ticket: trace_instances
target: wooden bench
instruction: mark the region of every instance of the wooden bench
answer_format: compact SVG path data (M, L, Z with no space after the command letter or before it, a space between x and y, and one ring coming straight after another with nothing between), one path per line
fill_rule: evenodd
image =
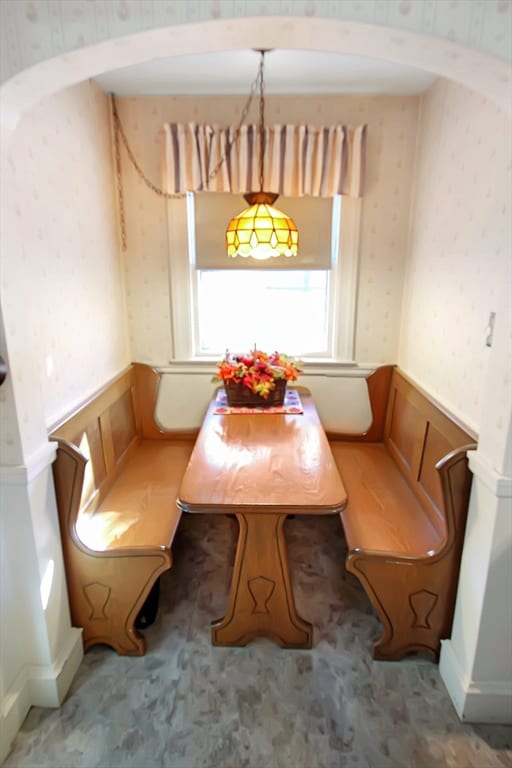
M375 369L367 381L373 420L370 428L365 435L329 434L331 448L348 494L348 504L341 517L348 547L346 568L358 578L368 595L383 625L383 634L372 646L375 659L396 660L411 652L423 652L437 660L440 652L440 639L450 637L472 476L467 465L466 451L476 448L475 438L401 372L392 366Z
M160 375L147 365L135 364L115 379L93 398L52 429L50 438L59 444L53 470L72 622L82 628L85 651L95 644L107 644L123 655L145 655L145 640L135 626L136 619L146 599L162 573L170 568L172 563L171 546L181 514L176 505L177 492L195 441L195 434L175 434L163 430L155 423L154 414Z

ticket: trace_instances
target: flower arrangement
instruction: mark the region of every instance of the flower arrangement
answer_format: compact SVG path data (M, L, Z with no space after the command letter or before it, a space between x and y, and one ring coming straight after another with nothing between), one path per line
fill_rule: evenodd
M234 386L238 392L238 395L245 395L246 400L250 393L264 400L271 400L272 404L276 404L274 393L279 390L281 405L283 401L286 384L290 381L295 381L302 372L299 362L285 354L276 352L268 354L260 350L255 349L247 354L233 354L227 350L224 358L217 365L217 374L212 378L212 382L223 381L229 399Z

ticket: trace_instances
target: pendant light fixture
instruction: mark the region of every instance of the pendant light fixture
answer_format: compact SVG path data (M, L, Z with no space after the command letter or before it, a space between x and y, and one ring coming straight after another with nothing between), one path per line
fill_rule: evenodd
M265 106L264 93L264 64L265 50L260 50L260 62L257 80L260 95L259 118L259 178L260 188L259 192L251 192L243 196L249 206L229 222L226 232L226 244L228 257L240 256L263 260L280 256L296 256L298 252L298 230L293 220L284 213L272 206L279 195L263 191L264 179L265 126L264 117Z

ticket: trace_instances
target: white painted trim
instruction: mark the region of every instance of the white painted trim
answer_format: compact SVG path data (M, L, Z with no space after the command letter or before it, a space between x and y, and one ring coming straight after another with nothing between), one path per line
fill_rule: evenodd
M84 655L81 628L72 627L69 629L68 642L52 665L44 666L32 666L30 677L31 702L33 706L59 707L67 693Z
M168 247L169 278L170 282L172 348L170 352L171 359L189 359L193 343L194 333L191 287L193 268L188 259L189 252L187 218L188 214L187 200L184 196L180 198L167 199L166 211L167 215Z
M0 763L1 765L9 753L12 744L32 704L30 696L30 684L28 671L27 667L24 667L13 684L4 696L1 702L0 725Z
M42 472L54 462L57 448L56 443L48 441L40 446L38 450L29 457L25 465L7 466L8 465L0 466L0 482L6 486L27 486Z
M71 628L67 648L53 664L45 667L32 665L24 666L9 689L5 694L1 702L0 719L0 765L5 759L18 732L31 706L58 707L62 704L83 658L82 630L77 628Z
M512 724L512 691L510 683L500 682L481 682L472 682L467 692L463 715L463 722L481 723Z
M358 365L351 363L329 363L305 363L303 372L309 376L334 377L359 378L365 378L381 364L370 364ZM215 369L215 361L206 362L202 360L199 361L173 362L165 366L157 365L153 366L159 373L168 374L207 375L213 376ZM300 387L300 378L297 383Z
M441 651L439 665L439 671L459 718L464 722L512 724L512 690L509 682L497 681L471 681L464 672L455 654L451 640L441 640Z
M441 649L439 663L439 673L446 687L459 718L462 719L466 692L469 682L468 678L464 673L457 657L454 652L451 640L441 640Z
M474 475L498 498L512 498L512 478L499 473L489 464L484 456L477 450L468 453L468 458L469 466Z
M344 197L341 203L340 229L338 241L339 249L336 268L334 274L336 296L335 305L336 318L334 322L335 330L335 337L333 347L333 356L335 360L346 361L354 361L359 266L360 236L362 198Z

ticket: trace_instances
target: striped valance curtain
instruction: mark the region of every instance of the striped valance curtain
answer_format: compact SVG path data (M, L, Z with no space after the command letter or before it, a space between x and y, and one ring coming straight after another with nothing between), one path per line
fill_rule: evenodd
M340 194L355 197L362 197L364 185L366 125L352 127L341 125L329 126L291 125L267 125L264 130L264 190L291 197L312 196L329 197ZM238 138L234 141L238 128L210 125L169 123L164 125L165 142L164 147L163 180L164 191L171 194L199 191L231 192L235 195L260 190L259 148L260 132L258 125L250 124L241 126Z

